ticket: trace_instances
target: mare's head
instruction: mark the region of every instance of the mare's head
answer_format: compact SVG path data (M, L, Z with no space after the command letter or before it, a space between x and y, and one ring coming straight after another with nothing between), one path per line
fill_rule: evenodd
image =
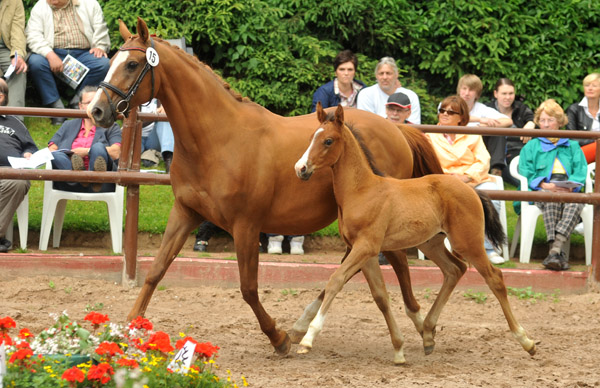
M87 114L97 126L110 127L117 118L118 114L127 115L131 109L152 99L156 94L160 85L160 80L154 70L159 63L159 58L154 46L154 40L150 37L147 25L142 19L138 18L137 27L138 35L132 35L121 19L119 30L125 42L118 52L111 60L111 66L96 95L87 109Z
M303 180L308 180L317 169L333 166L339 159L343 147L342 130L344 126L344 112L341 105L338 106L334 114L327 114L323 109L319 101L316 110L318 119L321 124L312 136L310 144L305 152L295 165L296 175Z

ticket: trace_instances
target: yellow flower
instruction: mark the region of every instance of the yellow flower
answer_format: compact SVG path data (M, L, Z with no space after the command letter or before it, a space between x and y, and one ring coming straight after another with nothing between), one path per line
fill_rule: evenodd
M249 385L245 377L242 375L241 377L243 382L243 386L246 387Z
M183 338L186 336L185 333L181 332L180 331L179 335L182 339Z

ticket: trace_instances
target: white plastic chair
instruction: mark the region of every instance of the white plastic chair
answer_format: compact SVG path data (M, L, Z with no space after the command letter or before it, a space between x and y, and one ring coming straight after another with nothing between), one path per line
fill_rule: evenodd
M42 216L40 236L39 249L43 251L47 250L52 221L54 220L53 247L59 247L63 224L67 200L94 201L101 201L106 202L109 216L113 252L118 253L122 253L123 217L123 209L124 187L117 184L115 192L104 192L92 193L72 192L53 189L53 181L45 181L44 186L43 212ZM46 162L46 169L52 169L51 162Z
M20 242L20 246L23 250L27 248L28 228L28 219L29 203L28 194L26 194L18 208L16 210L17 219L19 231ZM9 224L8 229L6 233L6 239L13 241L13 231L14 226L12 219ZM13 247L16 244L12 243Z
M499 215L502 227L504 231L505 235L507 235L507 224L506 205L505 201L501 201L501 207ZM503 180L501 176L492 175L490 174L489 176L494 179L498 189L503 190L504 186ZM502 254L505 261L509 261L509 255L508 242L504 241L506 242L502 246ZM446 248L450 251L452 250L451 245L446 237L445 242ZM422 260L425 258L423 253L418 249L418 258Z
M537 220L542 215L542 211L534 204L531 204L527 201L521 201L521 214L518 218L516 224L510 251L512 257L515 252L517 243L520 236L520 262L525 263L529 263L531 253ZM593 205L586 204L583 209L581 215L584 226L585 251L586 265L591 265L591 254L593 223ZM510 174L520 181L520 191L528 191L528 185L527 178L519 174L518 167L520 157L516 156L510 163ZM593 191L590 173L595 170L595 163L588 164L588 170L586 180L585 191L589 193ZM568 255L568 250L570 246L570 241L565 253Z

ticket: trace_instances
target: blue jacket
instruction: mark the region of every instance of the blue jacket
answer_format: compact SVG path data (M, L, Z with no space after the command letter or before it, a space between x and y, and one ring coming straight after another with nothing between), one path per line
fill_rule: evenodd
M341 101L339 95L334 93L334 80L333 80L319 87L313 95L313 99L311 107L311 112L315 112L317 102L320 101L323 108L334 107L338 105ZM353 81L358 83L364 87L365 85L362 81L354 79Z
M53 136L49 141L57 145L59 149L72 149L72 145L81 127L83 119L73 119L65 122ZM116 143L121 143L121 130L118 124L114 123L109 129L98 127L97 126L92 144L99 142L102 142L107 147Z

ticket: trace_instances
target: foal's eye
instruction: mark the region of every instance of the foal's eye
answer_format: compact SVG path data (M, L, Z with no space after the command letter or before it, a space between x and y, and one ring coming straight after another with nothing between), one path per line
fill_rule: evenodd
M325 146L331 146L333 144L333 140L330 138L329 138L325 140L324 143Z
M126 66L127 70L131 71L135 70L138 66L139 65L138 63L134 61L129 61Z

